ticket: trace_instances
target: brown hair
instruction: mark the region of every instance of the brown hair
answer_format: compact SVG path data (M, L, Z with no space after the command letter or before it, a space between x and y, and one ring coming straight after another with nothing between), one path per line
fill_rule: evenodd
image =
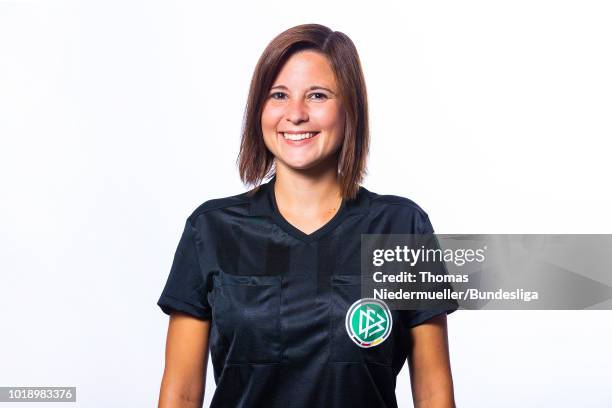
M367 93L359 56L353 43L347 35L319 24L306 24L293 27L276 36L268 45L260 57L255 68L251 82L244 117L240 150L237 162L241 179L244 183L257 186L253 192L257 190L264 178L273 176L276 172L273 167L274 157L265 145L261 125L261 116L270 88L283 65L292 54L305 49L315 50L325 55L329 61L338 83L342 105L345 112L345 119L344 141L339 150L338 163L341 192L344 199L354 199L366 172L366 161L369 149L369 134Z

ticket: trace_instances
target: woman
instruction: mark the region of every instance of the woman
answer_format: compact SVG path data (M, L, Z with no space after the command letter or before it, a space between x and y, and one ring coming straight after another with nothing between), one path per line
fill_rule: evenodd
M408 198L373 193L359 185L364 175L369 142L366 88L357 52L349 37L321 25L310 24L293 27L277 36L266 48L255 69L247 104L239 162L241 180L257 187L246 193L205 202L188 217L168 279L158 304L170 317L166 349L166 364L161 387L160 407L202 407L209 344L217 387L210 407L396 407L395 378L408 357L415 407L454 407L453 389L447 345L446 314L455 310L423 311L385 311L385 337L365 339L352 332L346 315L360 302L360 236L365 233L433 233L427 214ZM273 179L261 184L271 174Z

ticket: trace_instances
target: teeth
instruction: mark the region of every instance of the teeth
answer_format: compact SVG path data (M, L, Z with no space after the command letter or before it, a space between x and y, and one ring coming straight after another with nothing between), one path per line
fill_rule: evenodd
M317 133L306 133L296 134L282 133L284 137L285 138L293 141L297 141L312 137Z

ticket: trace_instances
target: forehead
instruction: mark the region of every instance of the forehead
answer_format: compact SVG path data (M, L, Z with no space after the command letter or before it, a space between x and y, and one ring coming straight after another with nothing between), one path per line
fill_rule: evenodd
M316 85L336 87L336 79L330 62L326 56L318 51L310 50L302 50L291 55L281 68L274 82L274 85L297 86L301 85L308 86L316 84Z

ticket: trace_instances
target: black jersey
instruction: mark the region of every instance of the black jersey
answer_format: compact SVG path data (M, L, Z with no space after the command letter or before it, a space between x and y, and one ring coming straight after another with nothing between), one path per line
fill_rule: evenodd
M216 388L210 407L247 408L257 407L308 408L313 407L344 408L396 407L396 377L406 361L411 346L409 329L441 313L450 313L456 309L412 311L390 310L394 322L386 340L374 347L362 348L348 336L345 321L348 309L360 298L360 252L361 234L427 234L433 232L428 216L416 203L404 197L375 194L361 186L355 200L344 200L336 215L317 231L307 234L294 227L282 217L275 204L273 178L250 197L245 193L231 197L209 200L198 207L187 219L165 287L157 304L167 314L177 310L211 322L209 344ZM399 384L400 389L408 391L411 384Z

